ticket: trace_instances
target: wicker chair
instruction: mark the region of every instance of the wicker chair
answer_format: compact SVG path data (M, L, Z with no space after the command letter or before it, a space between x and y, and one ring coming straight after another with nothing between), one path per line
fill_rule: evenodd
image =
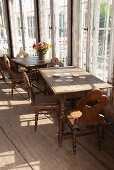
M75 155L76 153L76 140L77 136L87 135L88 134L92 134L98 132L99 136L99 150L101 149L102 133L104 121L104 117L101 113L103 109L109 102L109 100L107 96L102 94L103 93L99 90L91 90L86 97L81 98L77 105L77 110L72 112L72 110L66 117L66 121L70 129L71 129L72 135L73 151Z

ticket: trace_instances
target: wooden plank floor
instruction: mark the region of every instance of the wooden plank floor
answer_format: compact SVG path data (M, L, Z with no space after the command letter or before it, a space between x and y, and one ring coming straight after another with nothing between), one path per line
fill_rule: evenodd
M0 84L0 170L10 170L8 169L16 170L18 169L23 170L27 170L31 169L36 170L99 170L114 170L114 134L111 128L106 128L104 141L103 146L103 150L99 153L96 141L97 142L96 136L82 137L78 138L77 153L74 157L72 150L71 139L65 140L62 147L58 147L57 136L58 127L56 123L55 116L51 119L45 115L41 115L40 117L38 129L35 133L34 130L34 114L32 110L31 111L31 106L29 100L27 100L27 94L21 89L17 89L20 91L14 93L13 99L10 94L10 87L1 81Z

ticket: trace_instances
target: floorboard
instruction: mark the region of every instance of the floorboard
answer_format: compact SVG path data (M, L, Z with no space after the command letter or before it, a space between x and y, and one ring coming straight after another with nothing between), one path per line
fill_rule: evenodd
M112 132L108 133L108 129L106 132L106 137L104 145L106 147L99 153L96 142L96 136L86 137L82 137L78 138L77 153L74 157L72 150L72 146L71 139L65 140L62 147L58 147L57 136L58 127L55 120L56 114L53 119L44 115L40 115L39 124L38 128L36 132L34 130L34 114L31 108L30 102L27 98L27 94L20 88L14 92L14 96L12 99L10 92L10 86L5 84L1 80L0 85L0 140L0 157L0 163L1 169L7 170L8 169L12 169L16 170L18 169L22 170L27 169L27 170L31 169L36 170L99 170L114 170L114 163L113 150L108 148L113 148L112 143L110 139L114 139Z

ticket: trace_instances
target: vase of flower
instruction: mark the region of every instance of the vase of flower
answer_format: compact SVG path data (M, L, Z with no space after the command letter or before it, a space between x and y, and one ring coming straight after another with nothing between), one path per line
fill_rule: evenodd
M45 60L45 55L48 50L48 49L52 47L52 45L45 42L40 42L37 44L34 43L33 45L33 49L36 49L39 57L39 60Z
M39 53L39 60L45 60L45 54L47 53Z

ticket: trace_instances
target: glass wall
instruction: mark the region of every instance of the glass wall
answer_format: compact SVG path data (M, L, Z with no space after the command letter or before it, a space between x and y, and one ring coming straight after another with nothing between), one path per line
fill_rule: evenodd
M52 43L53 48L49 50L53 50L51 55L51 52L49 52L48 58L52 56L59 58L66 66L67 64L67 57L68 59L67 52L67 47L68 43L67 34L67 8L68 8L67 4L67 0L56 0L52 1L48 0L40 0L39 2L40 10L40 14L39 12L40 18L40 27L41 33L40 31L41 41L47 41Z
M33 50L32 46L33 44L36 40L36 34L35 21L34 4L34 0L23 0L25 1L19 0L11 0L9 1L10 11L11 26L12 34L13 45L14 57L19 51L21 47L23 49L31 55L33 54Z
M21 47L22 48L31 55L34 55L33 46L34 41L36 43L38 40L48 42L52 44L52 48L49 49L47 55L47 59L51 59L52 57L56 57L60 59L64 64L64 66L68 65L68 55L73 57L71 62L75 65L87 70L96 76L104 80L108 79L109 66L110 58L110 42L111 32L112 19L112 0L81 0L79 1L63 0L17 0L9 0L9 10L11 26L11 35L13 47L14 54L14 58L19 51ZM4 9L3 0L0 0L0 41L1 51L7 51L8 48L7 29L5 18L7 18L4 14ZM73 1L73 7L71 5ZM71 20L71 22L68 21Z
M97 66L97 71L96 75L104 80L107 80L108 74L109 54L110 56L109 50L110 52L110 41L111 29L111 25L112 9L112 2L108 0L102 0L100 6L100 12L99 27L98 44L98 49Z
M81 60L80 67L86 69L96 76L106 81L108 78L108 72L110 53L110 43L111 27L112 7L112 1L110 0L93 0L89 1L87 0L83 0L81 1L80 10L80 24L81 26L79 31L80 33L80 58Z
M0 55L5 54L3 53L8 53L8 40L7 29L7 25L6 21L5 12L6 11L5 8L4 0L0 0Z

